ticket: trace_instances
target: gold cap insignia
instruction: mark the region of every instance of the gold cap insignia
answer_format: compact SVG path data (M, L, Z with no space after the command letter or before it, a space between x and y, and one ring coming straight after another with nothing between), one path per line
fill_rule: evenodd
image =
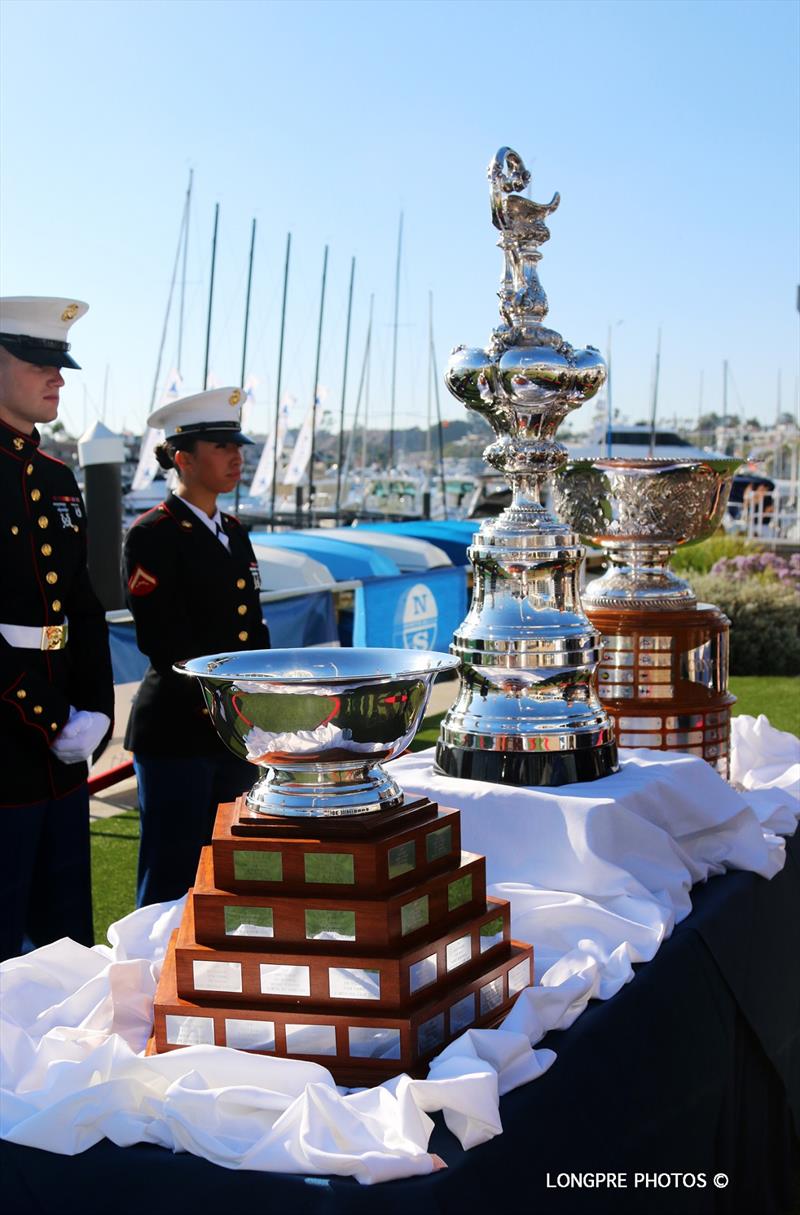
M64 322L74 319L79 310L79 305L75 303L70 303L63 311L61 315L61 320Z
M229 404L234 407L238 405L242 398L242 394L239 389L235 389L229 397Z

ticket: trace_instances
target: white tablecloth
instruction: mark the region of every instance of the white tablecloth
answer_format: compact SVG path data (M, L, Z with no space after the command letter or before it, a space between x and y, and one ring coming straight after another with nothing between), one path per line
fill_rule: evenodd
M15 1142L72 1155L105 1137L122 1146L145 1141L192 1152L226 1167L354 1176L365 1183L430 1172L442 1164L426 1150L432 1126L428 1113L441 1109L450 1128L467 1149L500 1133L499 1095L536 1078L557 1061L553 1051L534 1048L547 1031L571 1025L592 997L608 999L633 977L632 963L650 960L676 924L691 911L690 886L727 869L747 869L770 879L782 868L786 854L779 833L792 834L800 813L800 741L773 729L764 718L734 718L733 789L698 758L643 750L622 752L621 773L589 784L550 790L501 787L440 777L432 771L432 752L410 753L390 766L404 788L461 809L464 847L486 854L490 892L512 900L512 933L535 944L537 985L523 992L501 1029L468 1031L436 1057L425 1081L402 1076L374 1089L351 1092L337 1088L327 1070L316 1064L251 1055L226 1048L195 1046L149 1058L142 1053L151 1028L152 999L166 944L182 913L183 901L141 909L110 928L108 945L86 949L66 939L2 965L2 1135Z

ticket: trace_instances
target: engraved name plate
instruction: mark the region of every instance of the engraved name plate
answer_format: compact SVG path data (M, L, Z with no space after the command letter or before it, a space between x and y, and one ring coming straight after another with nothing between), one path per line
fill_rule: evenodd
M275 1051L275 1030L273 1022L247 1019L225 1019L226 1043L229 1047L246 1050Z
M437 1048L444 1041L444 1014L440 1013L420 1025L418 1029L418 1052L422 1055L429 1053Z
M226 935L235 936L245 936L274 937L272 908L261 907L227 906L224 909L225 931Z
M409 989L411 994L436 981L438 971L436 954L433 954L411 965L409 969Z
M401 907L401 934L406 935L420 929L428 924L429 918L429 897L425 895Z
M305 910L305 931L306 939L316 939L354 941L356 937L356 919L354 911L332 910Z
M311 883L342 884L354 884L355 880L354 871L354 856L349 853L306 853L304 858L305 876L306 882Z
M166 1025L166 1040L168 1044L177 1045L214 1044L214 1023L212 1018L193 1016L167 1015L165 1019Z
M672 746L678 746L702 743L703 739L703 732L699 730L697 731L673 732L668 733L666 737L666 742Z
M452 827L448 825L429 833L426 838L426 854L428 862L432 862L448 854L452 848Z
M628 733L622 732L619 736L619 745L625 747L659 747L661 742L661 736L659 732L647 733Z
M467 934L448 944L446 948L446 964L448 972L462 965L471 959L472 954L471 947L471 936Z
M393 1059L400 1058L401 1048L400 1030L394 1028L386 1027L348 1027L349 1052L352 1057L363 1057Z
M665 726L669 729L687 730L703 726L703 716L700 714L684 714L676 716L669 716L665 718Z
M195 990L200 990L234 992L242 992L242 969L240 963L228 962L218 962L194 960L193 965L193 983Z
M471 993L451 1006L449 1013L451 1035L461 1032L475 1021L475 994Z
M448 908L451 912L468 903L472 900L472 893L473 887L471 874L467 874L454 881L449 883L447 892Z
M487 984L480 989L480 1015L484 1016L501 1004L503 1000L503 977L499 976L498 978Z
M310 970L308 966L294 965L260 964L260 978L261 992L265 994L300 996L308 996L310 992Z
M512 996L531 984L531 973L530 960L526 958L508 971L508 986L509 996Z
M665 653L642 653L639 657L639 663L640 667L671 667L672 659L672 655Z
M334 1055L336 1051L336 1033L334 1025L296 1024L287 1024L285 1028L287 1054L298 1054Z
M499 916L480 926L480 950L482 954L503 940L503 918Z
M622 730L628 729L657 730L661 728L662 722L662 718L657 716L639 716L630 717L622 716L617 721L618 727ZM667 719L667 725L673 719Z
M378 969L340 968L329 968L329 995L333 998L360 1000L375 1000L380 999L381 989L380 979L382 974Z
M388 875L391 880L413 870L416 865L416 845L414 839L398 845L389 850L387 855Z
M233 852L234 870L234 876L237 881L248 881L275 882L282 881L283 876L282 867L282 856L280 852L274 852L243 850L237 850Z

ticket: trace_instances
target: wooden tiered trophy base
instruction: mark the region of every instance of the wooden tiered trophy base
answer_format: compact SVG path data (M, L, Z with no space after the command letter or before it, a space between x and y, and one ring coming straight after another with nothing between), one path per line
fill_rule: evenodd
M674 610L636 610L587 607L591 624L602 634L601 659L598 669L598 692L614 723L617 742L621 747L642 747L689 752L703 757L725 777L729 776L730 712L736 698L728 692L728 647L730 622L718 608L705 604Z
M204 849L180 927L173 936L156 993L151 1051L161 1052L203 1042L321 1063L345 1086L373 1085L401 1072L423 1074L428 1060L467 1028L492 1026L508 1012L519 992L533 981L532 946L510 940L510 904L486 895L485 858L461 850L459 811L441 809L423 797L393 810L358 816L293 819L252 814L242 799L219 806L211 847Z

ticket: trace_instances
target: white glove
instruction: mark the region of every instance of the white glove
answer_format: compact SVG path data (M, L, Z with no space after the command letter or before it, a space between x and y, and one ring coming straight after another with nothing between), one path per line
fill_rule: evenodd
M51 749L61 762L68 764L89 760L110 727L110 719L105 713L74 709L71 705L69 719L51 744Z

